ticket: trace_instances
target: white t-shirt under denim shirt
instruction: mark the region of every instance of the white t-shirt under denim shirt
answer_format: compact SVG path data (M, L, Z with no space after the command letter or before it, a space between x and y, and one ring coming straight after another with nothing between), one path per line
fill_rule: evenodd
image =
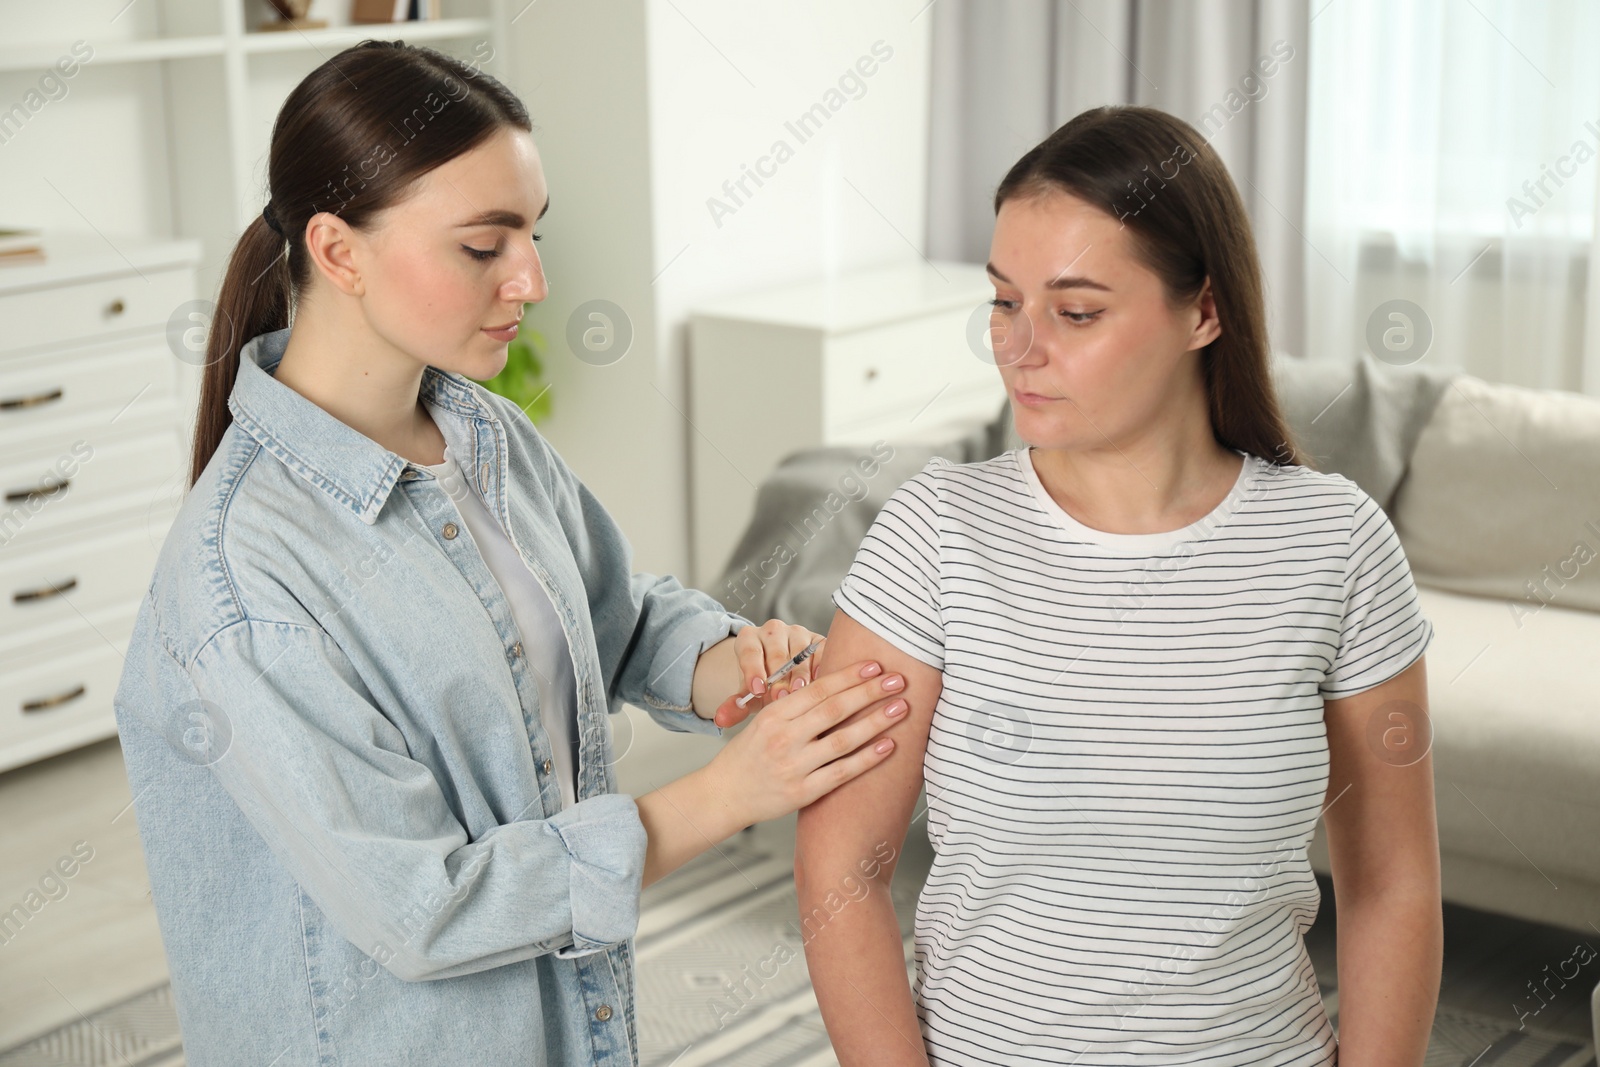
M541 719L554 751L553 759L565 807L575 805L577 692L568 643L547 593L522 559L471 483L463 474L448 444L443 462L433 465L417 464L436 476L460 513L466 529L505 596L521 637L524 653L538 681Z
M933 865L916 907L914 999L933 1066L1073 1063L1079 1067L1174 1064L1325 1067L1336 1062L1336 1041L1303 940L1321 896L1305 852L1324 804L1329 772L1322 700L1356 694L1391 678L1421 656L1432 638L1396 533L1380 507L1348 478L1245 456L1236 486L1210 515L1181 530L1149 534L1104 533L1077 522L1046 493L1025 447L976 463L933 459L886 501L832 599L837 606L900 649L944 673L924 763Z

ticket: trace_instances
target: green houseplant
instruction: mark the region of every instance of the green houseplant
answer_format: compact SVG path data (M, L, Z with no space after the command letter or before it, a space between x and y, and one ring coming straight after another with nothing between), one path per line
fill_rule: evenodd
M479 382L491 391L509 399L518 405L532 422L538 424L549 416L550 408L550 387L544 380L544 356L547 351L547 343L543 333L528 326L526 318L516 337L509 343L507 363L499 375Z

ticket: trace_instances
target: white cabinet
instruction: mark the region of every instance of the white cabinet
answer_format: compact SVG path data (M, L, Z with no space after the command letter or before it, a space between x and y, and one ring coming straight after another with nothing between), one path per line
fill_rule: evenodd
M186 420L179 415L181 349L168 344L168 322L195 298L199 242L118 238L114 248L99 236L47 234L48 262L0 268L0 616L0 771L115 734L112 700L135 616L152 574L156 556L186 489Z
M0 770L114 734L111 700L137 605L148 586L156 554L186 489L190 437L201 375L195 350L179 338L211 321L211 303L241 230L258 216L267 197L266 164L274 120L286 96L312 69L365 38L398 39L435 48L505 80L511 68L508 39L523 0L442 0L435 21L348 25L349 3L317 3L311 13L332 23L325 29L263 33L258 26L274 14L265 0L114 0L108 4L8 4L0 37L0 69L19 104L0 129L7 164L0 171L0 224L49 228L48 263L0 265ZM59 92L41 95L45 72L52 74Z
M981 265L916 261L702 305L691 317L689 347L693 522L693 584L711 590L750 517L759 484L791 452L817 446L942 439L952 435L952 426L996 418L1005 398L999 374L984 343L993 288Z

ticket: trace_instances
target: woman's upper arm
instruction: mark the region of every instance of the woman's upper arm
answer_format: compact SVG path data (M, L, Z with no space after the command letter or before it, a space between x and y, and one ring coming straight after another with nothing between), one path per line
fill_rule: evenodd
M906 716L884 732L895 741L895 748L883 762L799 810L795 863L797 880L803 888L807 872L829 884L845 871L856 875L865 859L881 857L880 847L886 842L895 858L881 865L880 881L889 884L922 782L923 764L932 713L942 689L942 672L895 646L837 608L823 650L819 674L838 669L839 665L871 660L881 663L885 674L898 673L907 681L901 693L909 706ZM833 729L838 729L873 712L894 698L886 696Z
M1439 893L1439 848L1431 751L1433 735L1429 717L1425 656L1388 680L1351 697L1324 700L1324 719L1329 752L1328 786L1322 814L1335 891L1340 903L1350 903L1368 892Z

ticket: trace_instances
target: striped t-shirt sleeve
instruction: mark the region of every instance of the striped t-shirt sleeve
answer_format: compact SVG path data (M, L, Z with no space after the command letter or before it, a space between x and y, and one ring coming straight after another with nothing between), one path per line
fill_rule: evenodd
M1430 644L1434 627L1424 615L1406 556L1390 519L1371 496L1351 482L1356 497L1345 574L1344 601L1337 654L1319 689L1324 698L1343 698L1360 693L1394 677L1417 660Z
M851 567L832 596L834 604L861 624L920 661L942 670L944 643L939 598L939 525L937 515L936 468L944 463L936 456L916 475L900 485L886 501L860 544Z

